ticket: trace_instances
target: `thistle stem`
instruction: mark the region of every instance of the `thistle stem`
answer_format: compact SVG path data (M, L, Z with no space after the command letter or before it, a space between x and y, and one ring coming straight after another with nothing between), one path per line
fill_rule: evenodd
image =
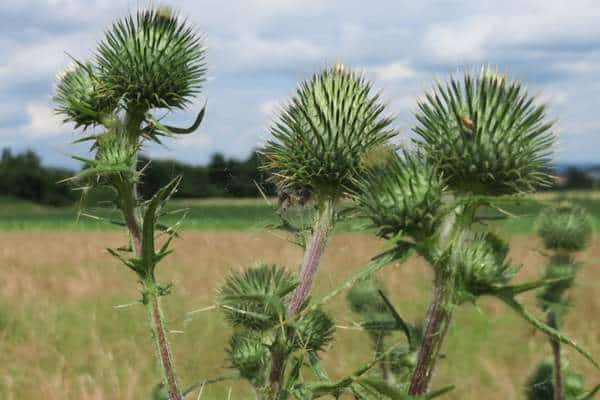
M179 389L175 373L173 358L168 340L164 323L164 319L160 305L160 295L153 279L149 282L145 282L144 285L146 297L146 303L149 316L152 334L156 345L157 354L161 364L163 373L163 378L165 382L169 396L169 400L183 400L183 397Z
M554 400L563 400L562 368L561 353L561 345L560 341L554 338L549 338L550 345L552 349L553 354L554 370L554 386L553 390L554 396ZM555 313L551 311L548 317L548 325L552 328L559 330L558 318Z
M152 334L157 350L157 355L160 362L164 380L169 394L169 400L183 400L182 395L177 383L175 372L173 359L165 328L164 319L160 305L160 296L154 276L152 275L144 278L142 282L144 289L144 300L147 307ZM141 258L142 252L142 240L140 224L136 215L136 190L134 185L121 184L123 185L116 185L120 192L122 212L132 239L137 256Z
M313 231L308 241L299 275L299 283L294 292L288 308L288 315L293 316L298 313L310 294L317 271L333 225L334 213L334 200L328 199L322 201L318 207L313 226Z
M433 298L427 314L426 326L422 343L418 353L417 362L414 373L411 380L409 390L409 395L421 395L426 393L431 379L433 375L435 365L445 338L452 316L452 287L447 275L441 272L436 272L433 293Z

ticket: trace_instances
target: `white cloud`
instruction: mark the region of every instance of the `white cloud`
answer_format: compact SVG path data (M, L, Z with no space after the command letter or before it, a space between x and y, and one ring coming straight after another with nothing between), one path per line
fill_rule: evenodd
M53 109L45 103L28 103L25 108L26 115L28 116L29 121L21 130L24 135L29 138L46 138L62 134L66 130L61 124L60 117L54 114Z
M396 81L408 79L413 77L416 73L404 62L394 62L386 64L368 68L368 69L372 71L377 80L388 81Z

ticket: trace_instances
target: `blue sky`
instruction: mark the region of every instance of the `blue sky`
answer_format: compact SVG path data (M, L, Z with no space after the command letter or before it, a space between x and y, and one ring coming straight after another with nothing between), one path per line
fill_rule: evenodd
M600 148L600 1L479 1L249 0L191 0L161 2L177 9L204 34L208 50L209 78L202 95L189 111L179 112L169 117L172 122L190 122L198 108L208 99L208 110L204 125L196 134L168 143L166 147L151 146L146 152L155 157L174 158L193 163L205 163L216 150L230 156L245 157L264 141L278 105L293 93L296 84L324 66L339 62L364 71L381 91L396 119L402 137L409 137L416 100L434 81L462 68L491 64L526 82L531 91L548 104L550 117L555 119L559 142L555 150L555 159L560 162L593 162L599 160ZM18 151L32 147L48 165L76 166L65 155L85 150L66 144L77 135L70 126L62 126L53 114L51 100L56 74L66 67L70 60L66 53L80 59L92 58L96 44L113 20L148 4L144 1L106 0L1 0L0 5L0 140L0 147L10 147Z

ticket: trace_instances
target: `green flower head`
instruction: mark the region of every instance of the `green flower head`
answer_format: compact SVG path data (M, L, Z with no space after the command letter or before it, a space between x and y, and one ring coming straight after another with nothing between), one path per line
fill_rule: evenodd
M550 208L542 212L539 218L539 225L538 232L544 242L545 247L549 249L567 251L569 252L583 250L589 242L592 232L592 226L588 215L584 208L564 206L556 208Z
M91 64L82 64L75 61L64 71L58 76L58 82L54 99L56 106L55 112L64 117L64 122L73 122L76 128L83 127L84 129L98 124L115 109L117 105L115 101L106 98L100 95L98 89L100 84L98 80L97 73Z
M456 286L458 290L458 304L474 300L481 295L490 294L496 289L508 283L516 273L516 269L509 264L506 259L508 248L507 244L492 234L479 236L461 245L457 245L451 260L456 266Z
M267 364L269 357L269 353L268 349L261 341L260 337L249 333L236 333L231 337L228 349L229 359L233 367L239 371L241 376L251 381L256 381L261 379L261 375Z
M264 158L263 168L271 173L273 180L281 190L293 192L298 190L307 189L318 195L338 197L354 172L361 167L361 161L364 156L393 137L395 132L390 128L391 119L384 115L385 108L378 95L372 92L371 84L360 75L342 66L338 65L327 69L300 84L296 94L281 112L279 117L271 128L272 138L261 152Z
M123 101L126 107L140 108L144 111L154 108L182 108L188 104L193 96L199 92L204 81L206 72L205 61L205 49L200 38L191 27L168 8L160 8L140 11L136 15L116 22L106 34L106 38L98 47L96 59L101 83L102 94L112 99Z
M299 320L295 324L295 330L292 344L295 349L305 349L311 351L321 351L333 338L335 327L333 319L325 312L318 308L308 312Z
M405 153L401 157L394 153L388 157L388 162L378 168L371 168L355 180L350 196L356 205L351 208L357 216L369 220L372 227L376 228L379 236L387 238L402 234L418 237L425 237L431 234L439 222L439 215L444 187L444 182L439 172L419 154Z
M242 271L235 271L226 279L225 284L218 290L218 301L224 309L227 320L234 326L239 326L253 330L267 330L277 325L285 315L285 308L291 292L296 287L296 282L293 276L286 270L275 265L260 264Z
M520 82L511 80L489 68L483 68L477 77L467 71L461 81L451 77L449 82L439 84L419 102L416 118L418 123L414 130L419 137L416 142L429 159L438 163L451 188L457 192L487 195L498 195L532 191L541 186L548 186L551 181L549 172L550 152L555 139L551 131L552 123L546 121L545 106L535 104L535 97L529 96Z

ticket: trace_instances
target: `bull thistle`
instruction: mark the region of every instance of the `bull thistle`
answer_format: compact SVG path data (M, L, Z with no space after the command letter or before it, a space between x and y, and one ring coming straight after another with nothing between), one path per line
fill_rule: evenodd
M570 305L568 294L574 283L576 274L581 265L576 261L574 253L583 250L589 243L592 232L592 227L587 213L584 209L567 205L562 205L555 208L548 208L541 213L538 222L538 231L546 249L551 252L550 258L545 273L546 278L555 280L538 294L539 305L546 315L548 325L560 332L563 317ZM585 391L582 376L576 373L562 357L561 350L561 342L551 337L549 341L553 353L552 362L545 362L540 365L526 388L528 399L533 400L566 400L592 398L600 389L600 384L590 392Z
M428 312L415 366L408 387L408 394L416 396L426 393L455 308L466 302L475 302L481 295L494 296L506 304L534 326L554 339L571 345L589 359L590 355L561 333L533 317L514 297L520 293L550 284L548 279L512 286L509 282L518 270L506 258L508 247L501 239L476 226L483 220L478 211L485 207L492 207L499 196L505 197L531 191L549 184L549 158L554 136L551 131L552 124L545 119L545 107L537 104L518 81L513 81L489 68L483 68L477 76L467 71L461 81L452 77L448 83L439 83L418 104L415 151L395 158L385 166L360 176L352 191L355 213L368 219L378 235L401 243L409 239L416 251L426 259L434 270L433 297Z
M145 10L114 23L99 46L92 60L85 62L76 61L59 77L55 96L56 112L82 130L95 127L101 132L84 137L78 141L90 141L95 154L93 159L74 157L89 166L73 179L89 183L92 187L105 186L114 190L113 205L121 212L123 219L119 223L127 227L130 235L130 245L108 251L135 272L142 287L142 303L146 305L158 360L163 373L163 382L170 400L179 400L183 398L176 375L165 322L160 305L160 298L169 292L169 287L158 283L155 276L156 265L171 251L170 244L176 233L176 227L165 228L157 222L164 207L179 185L180 179L176 177L147 201L137 198L136 185L143 177L143 171L138 168L138 152L148 140L160 143L162 138L192 132L198 127L204 114L203 108L191 128L179 128L163 124L151 113L158 108L169 111L185 108L200 91L205 78L205 49L199 35L171 10L164 8ZM156 229L163 231L167 239L158 247Z

